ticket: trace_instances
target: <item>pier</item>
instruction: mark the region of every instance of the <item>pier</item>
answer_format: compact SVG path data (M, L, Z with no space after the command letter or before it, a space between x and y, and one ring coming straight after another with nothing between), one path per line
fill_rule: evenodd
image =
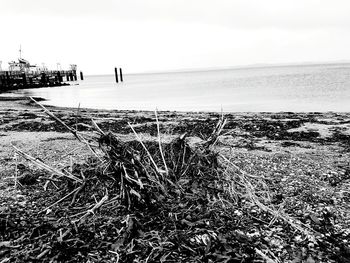
M9 62L8 70L3 70L1 66L2 62L0 60L0 93L11 90L33 88L45 87L60 86L69 85L69 82L73 81L77 81L77 64L70 64L69 70L65 70L59 69L60 62L57 65L57 70L48 70L44 63L41 67L36 65L32 65L29 61L22 58L22 49L20 46L19 53L19 57L18 62L14 61ZM80 72L81 80L83 80L83 74L84 73Z
M62 70L58 71L51 71L33 72L11 71L0 71L0 92L17 89L36 88L41 87L45 87L60 86L69 85L69 82L77 80L77 74L76 70Z

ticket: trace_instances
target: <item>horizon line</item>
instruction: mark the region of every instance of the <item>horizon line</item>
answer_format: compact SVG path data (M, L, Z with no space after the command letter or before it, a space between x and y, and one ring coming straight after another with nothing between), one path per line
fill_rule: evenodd
M241 69L247 69L273 67L277 67L300 66L308 66L327 65L350 64L350 60L337 60L335 61L316 61L295 62L273 63L263 63L245 64L233 66L223 66L211 67L189 68L174 69L164 70L154 70L137 72L127 73L123 73L123 75L139 75L156 74L179 73L185 73L205 71L218 71L222 70ZM99 74L88 74L85 76L96 76L113 75L113 73L103 73Z

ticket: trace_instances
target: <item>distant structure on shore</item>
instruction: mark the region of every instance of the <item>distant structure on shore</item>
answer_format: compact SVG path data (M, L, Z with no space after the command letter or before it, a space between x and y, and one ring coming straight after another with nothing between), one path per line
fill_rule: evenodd
M71 64L69 70L49 70L43 63L41 67L36 65L32 65L28 60L23 59L21 55L22 51L20 47L20 56L18 62L14 61L9 62L8 70L2 70L1 64L2 64L0 60L0 92L16 89L35 88L41 87L58 86L69 85L69 81L77 81L77 64ZM80 74L81 78L83 77L82 72Z

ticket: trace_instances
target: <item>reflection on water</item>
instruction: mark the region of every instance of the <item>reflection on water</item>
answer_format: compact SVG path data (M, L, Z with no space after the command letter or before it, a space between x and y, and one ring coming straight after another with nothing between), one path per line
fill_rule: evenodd
M114 75L96 76L86 76L84 81L78 82L79 85L25 90L18 93L42 97L48 100L46 104L58 106L77 107L80 103L80 107L106 109L152 110L156 108L160 110L197 111L220 111L222 106L224 111L350 111L350 64L335 64L331 65L291 66L236 69L190 72L124 75L124 83L115 84Z

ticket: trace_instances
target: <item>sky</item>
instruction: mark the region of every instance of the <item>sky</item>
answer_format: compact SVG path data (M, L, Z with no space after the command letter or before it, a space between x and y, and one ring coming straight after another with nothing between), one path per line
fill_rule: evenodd
M22 57L37 65L44 63L51 69L56 69L59 62L64 69L70 64L78 64L78 69L87 74L113 74L115 67L122 67L125 73L130 73L203 68L214 68L260 64L268 64L314 62L350 61L350 1L346 0L97 0L0 0L0 60L3 68L7 68L8 62L19 57L19 48L22 47Z

